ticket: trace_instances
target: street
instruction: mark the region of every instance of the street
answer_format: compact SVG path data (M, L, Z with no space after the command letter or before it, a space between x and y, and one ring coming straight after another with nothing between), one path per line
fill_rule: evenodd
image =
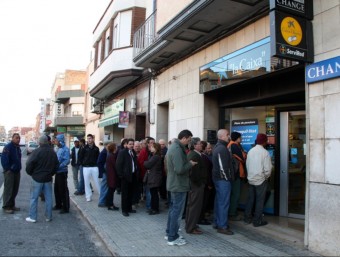
M24 220L28 216L30 184L31 178L25 173L25 164L28 156L23 152L22 162L23 166L21 173L21 181L18 195L16 199L16 206L22 209L14 214L6 214L1 211L0 216L1 227L0 232L0 247L2 256L112 256L103 243L78 210L71 201L70 214L60 214L56 211L53 212L53 219L50 223L45 221L44 212L44 203L39 200L38 211L38 219L37 223L29 223ZM1 179L0 177L1 187L3 180L2 167L0 164ZM0 203L2 207L2 196Z

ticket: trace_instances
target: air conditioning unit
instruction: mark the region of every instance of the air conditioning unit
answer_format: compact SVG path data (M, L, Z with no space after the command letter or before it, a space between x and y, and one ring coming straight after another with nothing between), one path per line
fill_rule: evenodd
M102 114L104 110L104 102L99 99L93 98L92 97L90 102L91 106L91 110L90 111L91 113Z

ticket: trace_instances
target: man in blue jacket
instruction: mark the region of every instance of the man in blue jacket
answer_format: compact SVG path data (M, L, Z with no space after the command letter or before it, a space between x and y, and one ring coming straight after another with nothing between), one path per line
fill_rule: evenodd
M21 150L19 145L20 139L20 135L17 133L13 133L11 142L6 145L3 150L1 157L1 163L3 168L4 178L3 204L3 209L5 213L13 214L15 210L18 211L21 209L15 206L15 199L17 195L19 189L20 181L20 172L22 167L21 162Z
M58 146L57 155L59 163L59 167L55 176L55 181L54 190L56 205L52 208L55 210L60 210L60 214L68 213L70 205L69 200L69 192L67 184L68 163L70 163L70 159L69 148L65 145L65 141L64 134L60 134L56 136L55 144Z

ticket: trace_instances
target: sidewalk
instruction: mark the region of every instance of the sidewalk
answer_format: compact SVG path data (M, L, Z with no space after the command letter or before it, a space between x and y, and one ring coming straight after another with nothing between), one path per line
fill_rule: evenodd
M266 236L260 232L262 228L254 228L250 225L245 225L241 222L236 222L230 226L235 235L229 236L219 234L210 226L200 226L204 234L200 235L190 235L185 233L184 229L184 220L181 225L182 233L188 244L183 246L168 246L167 242L164 238L167 219L167 210L164 206L164 200L160 202L161 213L158 215L148 215L143 204L137 209L137 214L132 214L128 217L124 217L120 211L110 211L105 208L98 208L98 194L95 188L92 198L92 202L86 202L85 196L75 196L72 178L69 176L68 183L70 191L70 198L102 239L106 244L109 250L116 256L255 256L316 256L318 255L304 249L300 245L296 245L279 240L272 236ZM115 205L120 207L120 195L115 194Z

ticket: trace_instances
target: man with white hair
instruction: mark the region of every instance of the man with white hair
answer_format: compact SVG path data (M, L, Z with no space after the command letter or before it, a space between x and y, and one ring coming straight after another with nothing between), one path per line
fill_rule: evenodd
M33 151L26 163L26 173L32 177L31 190L29 217L27 217L25 221L35 223L37 219L38 198L41 192L45 193L44 194L45 200L45 215L46 221L52 221L52 176L55 175L59 167L59 163L57 155L54 151L49 145L47 136L44 135L39 138L39 148Z

